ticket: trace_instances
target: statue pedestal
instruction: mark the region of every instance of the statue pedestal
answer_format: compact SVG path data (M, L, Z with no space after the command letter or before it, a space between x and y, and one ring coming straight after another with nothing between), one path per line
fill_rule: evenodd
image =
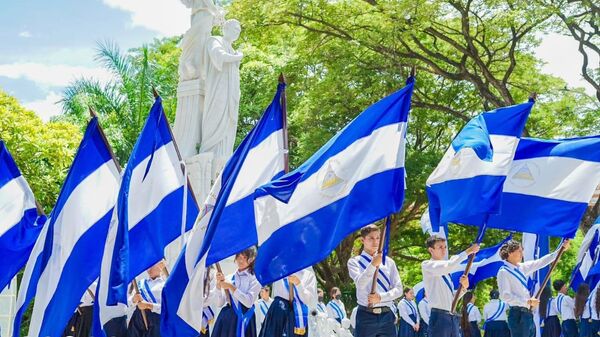
M183 158L188 158L197 154L201 140L202 124L202 118L204 106L204 89L200 79L181 81L178 86L177 97L178 97L176 114L173 132Z

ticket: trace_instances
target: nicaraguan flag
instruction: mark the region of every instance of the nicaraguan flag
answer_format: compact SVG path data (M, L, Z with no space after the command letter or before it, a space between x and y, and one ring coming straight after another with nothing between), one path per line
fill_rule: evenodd
M581 244L577 257L577 263L571 275L571 288L576 291L581 283L588 283L593 290L598 281L597 277L593 277L595 274L592 269L596 269L600 255L600 218L598 218L593 226L587 232Z
M414 80L411 76L407 81L406 87L381 100L365 110L297 169L257 189L255 205L259 247L255 268L256 275L261 284L267 284L321 261L349 234L366 225L372 223L400 210L404 199L405 172L404 168L406 131Z
M38 218L34 195L5 145L0 139L0 265L2 269L0 276L0 291L2 291L25 264L46 219L45 215Z
M499 270L505 263L500 257L500 249L504 243L513 238L511 234L497 245L480 250L476 255L468 276L469 278L469 288L474 289L477 284L482 281L496 276ZM467 260L461 263L462 268L459 271L452 274L451 277L455 286L458 287L460 278L464 273L464 268L467 264Z
M102 254L113 209L116 202L120 176L118 168L112 158L109 150L101 135L97 118L92 118L87 127L84 136L51 215L51 219L48 224L48 231L40 259L42 271L39 277L29 329L29 336L61 336L64 329L86 290L99 276Z
M115 215L111 224L102 262L102 270L97 292L102 326L117 315L122 316L124 311L113 306L122 307L127 304L127 289L130 282L138 275L159 261L164 257L164 250L167 245L182 235L182 215L185 210L185 232L191 229L199 212L197 204L191 191L186 188L187 181L184 175L167 119L162 106L162 99L158 96L150 111L145 124L139 136L123 174ZM94 330L99 334L97 324ZM184 192L187 193L184 202Z
M546 236L573 238L596 188L600 183L600 136L554 140L523 138L519 143L511 169L504 184L500 214L491 215L487 226L508 230L533 233Z
M462 222L466 224L482 226L486 215L499 213L503 185L510 170L514 155L529 114L534 103L532 101L523 104L501 108L490 112L486 112L472 119L455 138L438 165L429 177L426 183L430 215L433 231L437 232L439 227L450 222L461 222L465 218L478 217L477 222Z
M413 287L413 291L415 295L415 299L418 304L422 299L426 298L425 297L425 291L424 284L422 281L418 283Z
M48 226L44 225L32 249L28 260L26 264L18 291L18 294L16 304L16 311L11 324L13 327L13 337L19 337L20 334L22 318L30 303L35 294L39 278L42 271L42 261L41 254L43 250L48 230ZM49 223L47 219L45 223Z
M548 254L550 250L549 243L549 237L545 236L528 233L523 233L522 241L523 251L523 257L524 261L529 261L538 259ZM537 271L528 278L528 287L532 296L538 291L541 284L549 271L549 265Z
M214 185L203 208L202 215L194 226L185 248L183 249L162 293L161 333L163 337L198 336L202 329L202 318L204 302L204 287L206 266L237 253L255 244L257 240L253 206L255 189L274 178L283 174L284 168L283 120L281 97L285 84L279 84L275 97L257 124L245 138L226 164L220 177Z

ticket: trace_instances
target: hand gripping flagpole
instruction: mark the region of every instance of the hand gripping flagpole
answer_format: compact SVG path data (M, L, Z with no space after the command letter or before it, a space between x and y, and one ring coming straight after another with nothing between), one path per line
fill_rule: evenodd
M565 239L561 241L559 250L556 257L553 261L546 275L537 292L536 291L535 299L539 300L544 289L549 281L551 274L557 265L560 259L566 250L565 243L566 243L570 240L569 239ZM530 309L533 309L533 306L530 306Z
M100 124L98 122L98 129L102 139L106 146L109 151L111 157L120 175L121 174L122 168L115 155ZM140 310L145 328L148 330L148 323L145 310ZM131 283L136 294L140 294L140 291L137 282L136 278L134 278ZM96 112L89 106L89 113L92 118L97 118Z
M458 302L461 297L462 288L462 284L460 282L458 286L454 295L451 308L451 312L455 312ZM486 216L484 223L479 229L477 238L473 244L480 244L482 241L486 231L487 227L487 223L489 215ZM469 256L469 259L464 272L461 278L469 275L470 270L473 264L476 254L475 252Z
M378 249L377 254L382 254L385 242L385 238L387 234L387 226L386 224L381 232L379 245ZM377 280L379 272L380 266L379 264L376 268L375 266L375 271L373 277L371 289L370 293L371 295L376 294ZM389 215L386 219L386 223L390 221L390 217ZM367 306L372 307L373 306L370 302ZM381 262L382 264L383 262L383 258Z

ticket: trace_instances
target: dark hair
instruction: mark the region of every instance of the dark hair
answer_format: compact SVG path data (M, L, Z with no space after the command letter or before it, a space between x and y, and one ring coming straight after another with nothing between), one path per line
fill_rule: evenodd
M324 293L323 289L321 288L317 288L317 294L319 291Z
M468 311L468 305L471 301L472 300L474 295L470 290L463 295L462 302L461 319L460 323L463 333L463 337L471 337L471 333L470 326Z
M582 315L585 307L585 304L589 296L590 292L590 288L588 284L586 283L581 283L579 286L575 295L575 317L580 319Z
M254 266L257 252L256 247L252 246L236 254L235 257L236 258L241 255L246 257L249 263L248 271L252 274L254 274Z
M493 299L499 299L499 294L500 296L499 290L495 289L492 289L490 292L490 298Z
M500 249L500 256L503 260L507 260L509 254L514 252L521 248L521 244L519 241L513 240L512 239L504 243Z
M412 290L413 289L409 287L405 287L403 290L403 297L406 298L406 294Z
M380 229L377 225L373 224L371 224L361 228L360 233L360 235L363 239L371 233L376 231L380 231Z
M433 235L426 239L426 247L429 248L434 248L435 244L439 242L445 242L446 240L446 239L440 236L436 235Z
M553 283L553 287L555 291L560 292L562 288L563 288L566 283L562 280L555 280Z
M271 288L269 285L266 285L262 287L261 290L266 290L270 292Z
M539 312L540 318L545 319L549 313L548 311L547 313L547 305L549 301L550 301L552 297L552 293L550 287L548 286L543 289L540 297Z
M332 287L330 290L329 296L330 294L331 299L334 299L335 295L338 292L336 291L340 291L341 293L340 288L336 287Z

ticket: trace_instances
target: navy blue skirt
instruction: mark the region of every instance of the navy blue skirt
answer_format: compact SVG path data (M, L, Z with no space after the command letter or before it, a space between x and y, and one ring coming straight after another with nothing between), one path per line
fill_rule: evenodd
M129 337L160 337L160 315L149 310L145 310L148 326L147 330L145 326L140 309L136 309L133 314L128 326L127 335Z
M561 335L561 327L560 322L558 318L558 316L549 316L544 319L543 323L542 332L542 337L560 337Z
M600 321L596 320L589 321L591 320L587 319L583 319L583 317L580 321L579 330L579 336L582 337L598 337L598 333L600 325Z
M470 324L470 336L473 337L481 337L481 332L477 322L475 321L471 321Z
M484 337L510 337L510 331L508 327L508 325L506 321L490 321L485 323L484 328Z
M428 323L426 323L422 318L420 321L420 326L418 334L419 337L429 337L428 332Z
M398 331L398 337L417 337L419 336L418 332L414 330L412 326L409 323L402 319L400 319L400 323ZM412 314L408 316L414 321L415 321L416 317Z
M305 335L298 335L294 333L295 321L295 316L293 308L288 300L286 300L280 297L275 297L267 312L261 328L260 337L290 337L294 336L303 337L308 337L308 329Z
M561 323L562 331L562 336L565 337L579 337L576 320L574 319L571 319L567 320L563 320L562 325Z
M234 310L230 305L226 305L226 306L222 308L217 318L213 332L213 337L236 337L238 318ZM254 314L250 319L248 324L245 330L245 337L256 337L257 332L256 327L256 322ZM242 312L245 313L249 310L242 305Z

